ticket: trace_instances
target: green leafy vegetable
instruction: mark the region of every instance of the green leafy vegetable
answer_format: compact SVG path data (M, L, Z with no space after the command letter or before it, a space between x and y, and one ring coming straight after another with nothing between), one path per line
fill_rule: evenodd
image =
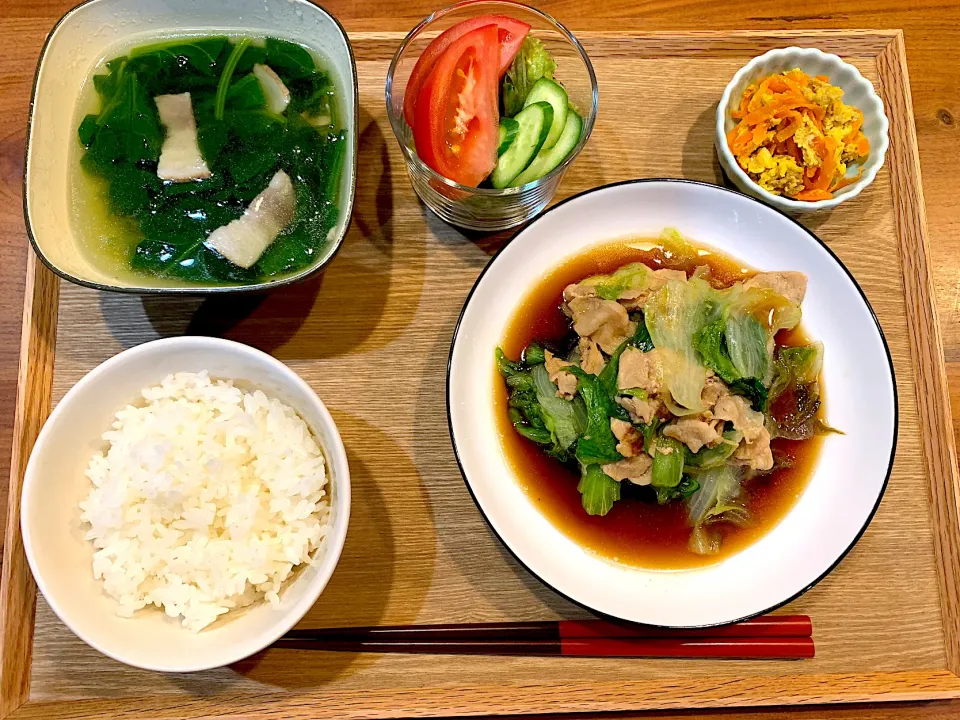
M622 266L613 273L609 275L588 278L582 282L595 286L598 297L609 300L617 300L624 291L631 290L642 290L648 288L653 276L653 270L643 263L638 262Z
M695 332L693 339L693 346L704 365L715 372L723 381L729 384L741 379L742 375L734 365L731 359L726 345L725 334L725 324L722 318L718 318L705 325Z
M557 396L557 386L550 381L548 373L544 365L538 364L532 368L531 373L534 383L537 399L543 410L542 416L547 430L549 430L557 446L564 451L570 448L585 431L584 413L578 413L575 403L564 399Z
M725 325L725 339L730 358L740 377L766 379L770 363L768 344L768 333L757 319L748 314L734 311L728 315Z
M824 349L822 343L813 343L805 346L789 347L783 347L778 350L775 365L774 379L771 384L769 395L771 401L775 400L791 383L805 384L817 381L822 367Z
M88 114L83 119L78 129L78 133L81 143L88 148L91 144L97 131L97 114Z
M80 164L85 173L107 180L103 197L111 214L130 219L130 267L139 272L198 283L249 282L306 267L316 260L339 216L339 194L347 146L346 133L335 128L334 87L327 74L318 70L308 51L281 41L267 43L285 70L277 69L293 95L291 104L311 105L310 93L323 92L330 110L330 123L319 130L293 111L277 117L267 111L263 92L251 69L255 63L267 60L267 48L254 47L248 38L233 45L224 37L182 39L140 47L105 64L105 71L93 76L93 86L100 98L100 111L81 120L77 136L85 148ZM297 199L294 222L285 228L252 269L238 268L204 246L205 239L214 229L241 216L249 203L266 187L277 169L284 169L293 181ZM155 176L163 135L153 98L162 94L190 92L202 155L213 174L200 182L163 183Z
M283 79L300 79L313 74L316 69L315 61L308 51L300 45L280 39L268 38L266 42L266 62Z
M245 38L235 45L224 67L220 77L215 98L214 117L218 120L222 120L224 112L228 91L233 74L245 50L250 46L251 42L250 38Z
M696 412L702 409L701 395L706 379L706 371L694 347L694 335L703 325L710 307L707 302L711 299L712 289L704 280L693 278L687 281L669 280L666 285L651 296L644 308L646 325L654 345L665 357L665 380L673 401L681 407L679 411Z
M693 472L693 468L706 469L718 467L723 464L736 450L743 436L742 432L735 430L730 430L723 433L723 442L713 447L705 447L696 453L692 453L685 445L683 448L687 472Z
M578 377L578 394L585 401L587 420L584 433L577 442L575 455L582 465L613 463L624 458L616 449L618 443L610 427L610 420L613 404L609 395L601 385L597 377L587 373L578 367L572 366L566 369Z
M636 315L632 318L637 324L637 329L632 340L632 345L643 352L648 352L654 349L654 344L651 338L645 319L644 315L641 313Z
M546 359L544 349L540 345L534 344L530 344L523 350L522 357L525 364L530 365L544 363Z
M504 116L513 117L521 110L528 94L534 83L543 77L552 79L556 68L556 62L541 41L527 34L503 80L503 96Z
M767 408L768 390L758 378L742 378L732 382L729 386L731 391L735 394L741 395L750 400L753 409L761 412L765 412Z
M226 37L214 37L205 39L189 40L179 39L137 47L130 52L130 60L135 63L137 69L172 72L176 69L191 70L210 77L215 75L218 59L228 41Z
M707 526L714 523L726 521L741 525L747 524L750 520L750 514L743 505L738 502L741 492L741 482L742 470L726 464L703 471L696 477L701 487L688 499L688 518L693 529L688 547L697 554L714 554L719 551L721 538L718 533L710 530Z
M684 445L674 439L659 437L656 441L653 455L652 474L651 484L656 488L672 488L678 486L682 480L684 465Z
M581 494L582 507L590 515L606 515L612 508L615 502L620 499L620 483L607 476L598 464L588 464L583 467L580 481L578 485L578 490Z
M699 483L693 478L689 476L684 476L680 483L674 487L658 487L654 488L656 495L658 504L663 505L678 500L685 500L691 497L699 488Z

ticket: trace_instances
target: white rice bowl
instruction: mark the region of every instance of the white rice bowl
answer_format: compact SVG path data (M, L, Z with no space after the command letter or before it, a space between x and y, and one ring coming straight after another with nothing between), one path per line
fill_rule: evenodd
M306 423L292 408L260 391L246 392L229 381L213 380L202 372L169 374L160 385L142 390L143 402L118 411L111 429L102 436L108 447L91 458L85 473L94 486L80 504L82 521L90 526L85 537L94 544L93 573L116 603L116 614L127 617L153 604L172 617L180 617L185 628L197 633L227 611L263 600L278 606L281 589L299 565L317 560L332 522L324 456Z

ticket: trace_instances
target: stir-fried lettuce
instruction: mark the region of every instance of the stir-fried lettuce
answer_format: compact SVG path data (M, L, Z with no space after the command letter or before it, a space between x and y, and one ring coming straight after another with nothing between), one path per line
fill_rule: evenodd
M553 443L566 451L575 443L585 430L587 423L587 413L582 399L576 397L573 402L557 397L557 386L551 382L544 365L536 364L530 372L534 383L536 398L542 409L542 416L546 429L550 432Z
M818 379L822 366L824 349L822 343L812 343L806 346L778 348L774 373L769 393L769 413L776 436L792 440L806 440L816 435L840 432L824 423L819 414L821 395Z
M670 438L660 437L655 441L653 457L651 483L654 488L673 488L679 485L683 478L684 462L684 446L676 440Z
M720 549L722 536L709 525L723 521L743 526L750 522L750 513L740 501L742 470L728 464L705 470L696 477L700 487L688 500L688 515L690 524L693 528L688 547L694 553L704 555L716 554Z
M712 290L705 281L697 279L686 281L670 280L659 290L652 295L644 307L646 325L654 346L664 355L666 383L672 400L679 408L674 414L686 414L699 412L702 408L701 395L706 379L706 369L698 357L693 342L694 335L701 327L708 309L706 303Z
M581 479L578 485L578 490L581 494L583 508L589 515L606 515L612 508L615 502L619 500L621 494L620 483L607 476L598 464L583 465Z
M575 366L568 368L579 380L578 393L585 403L587 420L585 430L576 443L576 457L583 466L610 463L623 459L622 455L617 450L617 441L611 429L610 421L615 405L597 377L587 373Z
M601 310L618 301L625 304L635 331L610 352L609 335L605 345L588 335L574 337L564 346L571 352L553 351L561 363L548 371L544 347L531 343L516 362L509 361L498 348L496 362L510 392L509 413L517 431L563 462L576 463L580 471L579 489L584 510L591 515L606 515L620 498L624 482L633 484L635 492L658 503L687 502L691 551L709 555L720 551L723 524L745 525L752 521L743 499L742 482L774 466L770 438L804 439L832 430L820 420L820 377L824 349L819 342L800 347L777 347L777 332L795 328L801 317L800 305L767 285L779 281L776 275L719 289L710 284L710 267L704 266L686 280L658 273L643 263L630 263L609 274L592 276L577 283L578 290L605 302L595 304ZM675 230L660 239L666 255L691 265L696 259ZM596 375L579 366L600 348L604 366L591 359ZM567 309L577 327L572 301ZM622 359L629 348L629 366Z

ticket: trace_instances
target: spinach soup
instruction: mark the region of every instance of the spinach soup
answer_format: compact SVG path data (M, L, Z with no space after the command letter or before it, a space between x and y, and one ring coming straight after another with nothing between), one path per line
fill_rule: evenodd
M348 139L338 116L338 87L311 52L296 44L280 39L206 37L177 39L140 46L97 67L80 105L90 110L79 123L80 158L72 182L74 226L89 259L112 274L134 279L147 275L174 286L255 283L292 274L313 263L324 250L339 219L338 198Z

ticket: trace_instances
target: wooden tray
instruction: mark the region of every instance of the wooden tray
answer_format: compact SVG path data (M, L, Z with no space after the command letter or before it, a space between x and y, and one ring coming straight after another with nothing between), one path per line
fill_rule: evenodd
M828 214L802 217L838 254L862 284L883 326L894 358L900 401L899 451L885 500L859 545L826 580L785 609L813 616L817 659L802 662L660 661L353 655L271 649L233 667L187 675L164 675L128 668L95 652L70 633L38 598L23 559L18 520L18 484L37 431L54 401L93 366L123 349L159 337L195 332L230 337L270 351L306 378L330 406L350 454L355 501L345 553L330 585L301 624L309 626L520 620L584 616L521 569L491 535L464 487L449 441L444 400L446 359L454 323L471 284L506 236L467 237L432 217L416 200L385 116L383 86L388 61L401 37L396 34L353 35L360 77L360 153L357 203L352 228L340 255L322 277L263 297L198 299L138 297L99 293L59 282L33 258L29 266L10 504L3 569L0 717L64 717L371 717L465 715L924 699L960 696L960 636L958 486L941 347L926 252L925 219L902 35L896 31L809 31L797 33L583 34L581 38L595 64L601 87L601 110L593 138L564 181L561 196L624 178L664 176L723 182L712 146L715 105L727 80L748 58L774 47L798 43L840 53L859 67L881 92L892 127L887 165L864 195Z

